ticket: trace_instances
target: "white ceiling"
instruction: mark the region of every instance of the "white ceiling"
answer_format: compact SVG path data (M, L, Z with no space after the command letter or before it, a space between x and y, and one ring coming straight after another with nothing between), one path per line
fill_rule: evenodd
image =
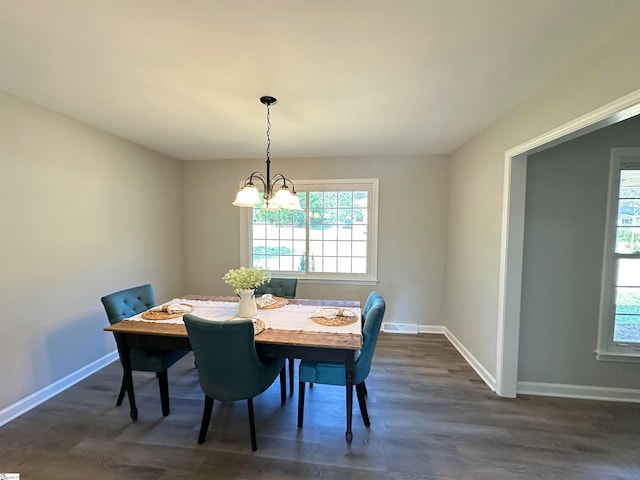
M263 95L274 95L279 102L271 108L272 158L449 153L597 47L640 20L640 0L132 0L0 0L0 89L179 159L259 158L265 155L266 108L257 99Z

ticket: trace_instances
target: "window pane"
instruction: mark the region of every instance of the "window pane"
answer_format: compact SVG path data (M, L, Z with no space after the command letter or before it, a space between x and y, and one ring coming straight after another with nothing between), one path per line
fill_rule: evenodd
M616 241L615 252L624 254L633 253L640 253L640 227L618 227L616 233Z
M328 256L337 256L338 254L338 242L332 241L327 241L323 242L323 255Z
M640 287L640 259L632 258L633 259L626 258L618 260L618 267L616 285L619 287Z
M616 295L615 316L613 342L640 342L640 259L634 258L622 258L617 261Z
M626 199L620 198L618 206L618 213L617 226L640 226L640 200L636 199Z
M328 241L334 241L337 239L338 233L338 228L334 226L331 226L323 230L323 240Z
M361 257L366 258L367 256L367 242L365 241L358 241L356 242L352 242L352 253L354 257Z
M338 271L344 273L350 273L353 271L352 266L352 262L351 258L347 257L342 257L338 258Z
M335 257L329 257L325 256L324 258L323 256L323 267L321 271L324 273L329 273L336 272L337 270L337 258Z
M293 257L291 256L280 256L280 266L279 270L288 271L292 271L294 270L293 263Z
M620 181L619 198L640 198L640 170L632 169L624 169L620 171Z
M338 239L347 241L352 239L352 230L350 226L343 226L337 230Z
M353 273L366 273L367 263L366 258L362 257L363 258L353 258L352 261L352 269Z
M613 339L615 342L640 343L640 288L626 288L620 287L616 289L616 309L614 331Z
M310 241L309 244L309 251L311 255L320 256L322 256L322 241Z
M616 244L615 251L618 253L631 253L640 252L640 170L623 170L620 171L620 183L618 197Z
M352 254L351 242L338 242L338 255L342 257L350 257Z

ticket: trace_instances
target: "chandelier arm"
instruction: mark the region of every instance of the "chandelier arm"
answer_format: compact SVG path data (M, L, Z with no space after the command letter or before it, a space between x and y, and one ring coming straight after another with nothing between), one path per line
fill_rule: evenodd
M245 186L254 184L253 183L253 179L255 178L259 179L262 183L266 191L266 182L263 176L260 172L256 171L252 173L251 173L249 177L245 180Z
M288 188L287 183L291 184L292 189L291 190L292 194L296 194L295 186L293 181L285 177L284 175L280 174L275 174L273 178L272 184L271 184L273 189L274 188L278 181L282 181L283 185L283 187Z

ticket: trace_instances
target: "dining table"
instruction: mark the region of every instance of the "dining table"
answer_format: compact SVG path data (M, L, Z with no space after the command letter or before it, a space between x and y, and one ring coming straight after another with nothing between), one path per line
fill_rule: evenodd
M278 304L260 308L253 318L256 326L255 345L257 353L262 357L293 358L305 360L340 362L345 364L346 425L345 440L350 443L353 437L352 423L354 373L356 355L362 345L360 301L316 299L281 299L276 297ZM124 373L124 383L128 397L131 419L135 422L138 416L133 385L130 352L132 347L180 350L192 350L182 316L161 320L145 319L143 313L108 326L103 329L114 334ZM213 321L223 321L236 318L238 297L230 296L187 295L170 300L163 305L186 305L191 307L191 314ZM344 309L355 318L347 325L318 322L314 312L329 309ZM284 399L284 372L281 376L281 391Z

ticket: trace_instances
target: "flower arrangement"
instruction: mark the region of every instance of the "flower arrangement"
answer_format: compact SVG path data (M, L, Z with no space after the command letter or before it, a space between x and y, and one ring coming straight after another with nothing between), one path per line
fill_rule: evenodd
M262 268L256 267L241 267L237 269L230 269L222 278L227 284L233 287L235 292L237 293L241 290L255 289L260 285L270 280L270 273Z

